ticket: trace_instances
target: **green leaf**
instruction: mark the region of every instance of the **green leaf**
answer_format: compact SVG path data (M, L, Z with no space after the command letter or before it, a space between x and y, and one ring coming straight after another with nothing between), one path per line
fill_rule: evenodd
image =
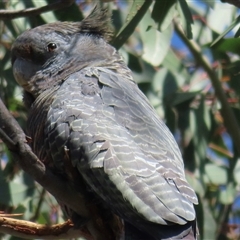
M236 32L234 36L236 38L240 36L240 27Z
M154 92L158 93L158 96L163 99L163 98L167 98L169 97L172 99L173 94L177 91L179 87L177 79L177 76L170 71L166 68L163 68L156 72L156 73L153 79L152 84L152 88Z
M222 204L228 204L226 205L233 203L234 199L236 195L236 190L235 185L231 182L227 184L226 188L225 188L220 191L219 200Z
M183 77L186 81L188 80L190 76L183 63L182 59L181 59L175 55L177 54L170 48L168 51L168 52L162 63L163 66L167 68L172 72L177 74L179 76ZM184 84L182 80L180 85Z
M176 11L176 5L175 7L176 0L165 0L161 1L157 1L155 2L151 16L154 21L158 23L158 28L160 31L164 31L171 23L173 18L174 18Z
M173 98L172 104L173 106L183 103L183 102L191 100L197 96L200 92L201 91L197 91L195 92L177 92L174 96L174 100Z
M16 206L20 204L24 201L25 201L28 196L32 196L34 191L34 181L24 173L22 171L20 174L16 175L13 181L9 182L6 181L3 175L3 173L1 170L0 175L0 184L1 188L0 195L0 203L9 206Z
M217 42L218 42L229 32L238 24L240 23L240 15L239 15L226 30L215 39L211 45L212 48Z
M202 237L198 239L202 239L202 238L204 231L204 210L202 198L201 199L198 195L198 198L199 204L194 206L195 208L196 213L197 217L197 222L199 233L199 235Z
M186 170L185 174L187 181L200 197L204 197L205 193L205 190L202 183L198 180L200 179L197 179L195 175L187 171Z
M234 178L238 185L240 186L240 160L238 160L235 167L233 172Z
M202 167L206 159L206 151L208 143L209 133L209 127L208 116L209 112L205 104L205 100L203 95L201 95L201 100L199 106L196 108L191 109L190 114L190 120L189 118L190 124L190 129L192 133L193 137L194 147L195 148L194 153L195 160L197 165Z
M215 233L216 233L217 224L214 219L213 214L210 208L207 200L205 200L203 201L204 219L204 234L201 239L208 240L213 239L217 239L214 237L216 237Z
M10 206L11 202L11 195L10 190L9 183L5 180L4 173L0 167L0 184L1 188L0 195L0 204L3 204L7 206Z
M142 39L143 47L143 53L142 58L146 61L154 66L159 66L167 54L170 45L173 29L172 25L171 25L163 32L155 31L157 30L152 27L155 26L155 22L153 20L150 15L150 11L148 11L143 18L140 23L140 34ZM151 26L150 30L149 26Z
M53 19L55 18L59 21L80 21L83 19L83 15L81 11L80 10L79 6L75 3L73 4L67 8L60 9L56 11L46 13L54 14L54 16L49 16L50 18L46 17L48 16L43 15L43 18L48 22L56 21ZM50 0L44 0L50 4L54 1ZM37 2L39 1L34 1ZM39 2L41 2L40 0Z
M182 21L182 23L185 29L186 35L189 39L192 39L193 35L192 34L191 24L193 24L193 21L191 11L190 11L186 1L184 0L178 0L179 11Z
M31 28L33 28L39 25L44 25L42 24L48 23L42 18L42 14L38 15L31 16L27 19L29 24L30 24ZM25 6L24 10L25 9L28 8L36 7L35 2L37 2L33 0L29 0L27 1L23 1ZM45 6L47 5L45 1L45 0L41 1L36 1L41 4L37 6ZM50 12L50 14L46 13L48 16L52 15ZM24 19L26 19L25 17Z
M46 23L57 21L56 16L55 18L54 12L50 11L51 12L46 12L41 14L41 16ZM33 6L36 7L42 7L48 5L47 1L48 2L49 1L43 0L39 1L32 1Z
M126 41L134 31L136 27L143 17L152 3L152 0L144 1L146 0L134 0L130 11L128 15L127 20L120 30L115 38L112 43L113 46L117 49L119 49Z
M147 83L147 84L151 83L156 71L153 66L140 58L139 58L142 70L142 72L141 73L137 72L133 72L133 76L135 80L138 84Z
M28 198L26 199L15 208L13 212L14 214L18 213L21 214L25 213L25 212L29 206L28 205L31 198ZM21 218L23 217L18 217Z
M240 60L238 60L234 62L233 63L228 65L227 72L228 75L229 73L230 79L229 83L232 89L234 89L235 92L239 95L240 95L240 83L239 79L240 75Z
M217 185L223 185L227 183L227 169L222 167L217 166L216 164L209 163L205 165L205 172L207 175L210 182L211 183Z
M4 21L4 23L7 27L9 30L9 32L7 32L7 36L8 35L11 37L15 38L21 33L25 30L30 27L29 22L25 19L27 18L19 18L15 19L9 20ZM25 9L25 5L23 1L16 1L16 4L12 5L12 9L14 10L18 10L19 11Z
M240 55L240 39L238 38L231 38L227 39L221 39L218 43L213 46L213 50L219 51L222 52L230 52L235 53Z
M139 57L134 55L130 53L128 55L128 65L131 70L137 72L137 73L141 73L143 69L142 68L142 67Z

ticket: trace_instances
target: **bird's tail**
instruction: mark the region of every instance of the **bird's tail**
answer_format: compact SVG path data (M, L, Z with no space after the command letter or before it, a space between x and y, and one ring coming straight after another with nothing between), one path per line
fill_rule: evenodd
M184 225L170 225L166 226L155 224L151 224L147 223L140 228L143 230L140 230L135 227L131 224L125 222L125 240L175 240L179 239L190 240L197 240L198 231L196 221L192 221Z

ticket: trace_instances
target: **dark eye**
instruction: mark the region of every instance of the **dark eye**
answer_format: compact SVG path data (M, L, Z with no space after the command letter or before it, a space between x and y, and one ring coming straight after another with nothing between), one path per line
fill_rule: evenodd
M53 52L57 47L58 46L54 43L49 43L47 47L47 51L49 52Z

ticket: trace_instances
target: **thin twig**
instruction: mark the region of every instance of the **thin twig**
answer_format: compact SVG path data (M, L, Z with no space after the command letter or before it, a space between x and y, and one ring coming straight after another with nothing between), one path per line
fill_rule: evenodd
M184 34L178 23L175 22L175 29L177 33L184 43L186 44L190 51L193 55L200 66L205 70L209 77L212 83L212 85L215 91L216 95L220 102L222 107L221 111L224 121L224 123L230 134L238 152L240 155L240 131L237 120L236 119L233 112L228 103L227 98L222 88L220 79L217 76L215 72L212 68L209 62L203 54L200 48L195 41L187 39L187 38Z
M41 14L45 12L52 11L67 7L73 4L74 2L74 0L60 0L54 3L50 4L49 4L45 6L36 8L30 8L22 10L17 10L19 11L13 10L0 10L0 19L2 20L15 19L13 18L26 17L33 16Z
M38 219L40 212L43 201L44 203L44 199L46 192L46 191L43 187L42 190L40 194L39 199L35 213L31 219L29 220L34 221L36 221Z

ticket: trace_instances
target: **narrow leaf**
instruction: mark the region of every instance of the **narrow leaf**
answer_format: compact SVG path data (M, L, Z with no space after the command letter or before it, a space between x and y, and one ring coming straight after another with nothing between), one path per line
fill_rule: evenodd
M162 1L157 1L155 2L151 16L153 20L157 23L158 23L158 29L161 31L165 30L169 25L174 17L175 10L174 6L176 2L176 0L166 0Z
M146 61L154 66L159 66L167 54L168 50L169 49L172 35L172 31L173 29L171 24L165 31L161 32L157 31L153 28L148 29L147 31L148 28L155 25L155 23L152 19L149 10L145 15L140 23L140 33L143 43L143 53L142 58Z
M186 23L186 34L189 39L192 39L193 35L192 34L191 24L193 24L193 22L192 15L188 6L185 0L180 0L178 1L181 11L182 11L182 15L181 13L179 14L184 16L183 17Z
M237 38L229 38L227 39L221 39L218 43L214 45L213 49L224 53L225 52L230 52L234 53L239 54L240 44L240 40Z
M143 0L135 0L132 5L131 9L128 15L126 23L122 27L113 41L112 44L116 49L119 49L126 41L133 32L138 24L141 20L152 3L152 0L145 1Z
M210 46L211 47L213 46L220 40L229 32L238 24L240 23L240 15L239 15L226 30L216 38Z

